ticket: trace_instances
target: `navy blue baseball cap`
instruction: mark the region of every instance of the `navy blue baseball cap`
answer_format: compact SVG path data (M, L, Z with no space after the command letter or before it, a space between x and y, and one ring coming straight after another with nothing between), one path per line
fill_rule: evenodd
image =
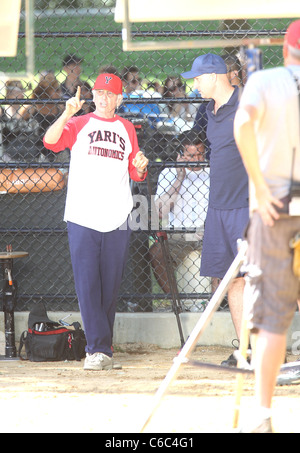
M215 73L218 74L227 74L227 67L223 59L219 56L211 53L207 53L196 58L193 63L191 70L187 72L182 73L181 76L186 79L194 78L203 74Z

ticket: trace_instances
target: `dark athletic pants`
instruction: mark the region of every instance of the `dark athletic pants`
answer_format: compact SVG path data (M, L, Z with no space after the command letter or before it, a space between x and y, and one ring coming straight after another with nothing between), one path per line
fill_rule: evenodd
M92 354L96 352L101 352L112 357L112 340L117 298L127 257L128 246L131 232L129 228L116 230L103 233L68 222L68 237L76 291L87 342L86 352Z

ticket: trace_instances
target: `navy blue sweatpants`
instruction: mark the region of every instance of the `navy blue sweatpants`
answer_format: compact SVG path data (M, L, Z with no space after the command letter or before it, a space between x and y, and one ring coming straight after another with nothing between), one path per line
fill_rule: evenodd
M76 291L87 342L86 352L90 353L101 352L112 357L112 341L117 299L126 262L129 242L131 232L129 228L116 230L103 233L68 222L68 237Z

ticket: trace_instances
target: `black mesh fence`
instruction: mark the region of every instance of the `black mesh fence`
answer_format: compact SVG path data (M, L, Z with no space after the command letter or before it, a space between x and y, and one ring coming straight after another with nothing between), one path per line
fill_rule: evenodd
M172 297L165 270L166 266L157 235L158 230L167 231L169 255L167 265L176 277L178 292L184 308L191 311L201 311L210 297L214 281L199 274L203 230L209 192L209 148L204 151L199 144L192 145L202 149L202 153L183 159L185 149L184 138L188 131L195 130L205 144L205 119L200 114L205 103L190 81L184 81L179 74L188 69L196 56L210 51L225 56L231 77L235 76L242 87L253 68L254 59L249 57L247 48L230 48L230 37L283 36L290 20L254 20L139 24L132 27L133 36L142 39L185 39L228 38L228 48L134 52L122 52L121 24L114 23L114 1L62 0L36 0L34 14L35 72L33 81L0 78L1 134L0 153L0 251L4 251L10 243L14 250L28 251L30 257L14 260L14 272L19 289L17 310L28 310L38 301L43 300L51 310L77 310L78 306L75 292L65 223L63 219L70 156L69 149L55 155L43 147L42 139L45 132L61 113L66 100L73 95L79 84L85 103L80 114L93 111L91 88L99 72L114 72L122 78L124 89L124 100L117 114L130 119L135 124L140 146L150 160L148 181L140 184L132 183L135 206L132 216L133 228L128 261L119 297L118 311L166 311L172 309ZM25 14L22 10L17 58L0 58L0 67L2 74L18 72L25 64ZM254 48L251 52L264 67L274 67L282 64L281 46ZM181 170L184 174L180 195L175 201L165 197Z

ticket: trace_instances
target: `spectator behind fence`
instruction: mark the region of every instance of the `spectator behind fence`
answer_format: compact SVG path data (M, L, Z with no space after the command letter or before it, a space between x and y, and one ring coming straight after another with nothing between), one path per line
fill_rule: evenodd
M128 98L135 99L141 98L145 99L149 98L149 94L142 89L141 83L141 79L139 73L139 69L135 66L131 66L129 67L124 67L121 73L121 77L124 90L123 96L125 103ZM135 115L146 116L151 124L155 124L158 120L161 112L158 104L147 103L139 104L129 104L123 103L119 110L120 113L131 113Z
M227 76L228 70L224 61L220 56L209 53L199 56L194 60L191 70L182 74L183 78L194 78L194 83L203 98L212 100L208 103L206 111L208 120L207 127L207 135L210 145L210 175L211 179L209 201L203 241L203 250L200 271L201 275L213 278L223 279L238 252L237 247L237 240L243 238L243 234L249 220L249 208L248 177L233 136L233 123L239 100L239 88L231 85ZM245 282L243 276L239 274L234 280L228 290L228 300L230 311L237 336L240 338L243 303L243 294ZM232 356L223 364L236 366L236 359Z
M119 77L120 77L119 71L118 70L114 65L109 64L101 66L99 70L99 74L106 73L114 74L115 75Z
M82 99L92 101L93 97L91 88L88 82L83 82L83 83L81 87L81 93ZM93 112L95 110L95 106L93 102L85 102L82 106L82 107L79 113L77 114L85 114Z
M155 200L157 209L159 216L163 223L167 223L166 227L169 229L196 229L196 233L178 233L170 235L168 241L171 255L175 270L191 252L196 250L201 252L202 246L202 240L208 202L209 182L209 167L188 167L188 163L186 167L167 168L163 169L159 176ZM206 150L204 144L204 137L192 130L182 133L178 138L180 148L178 153L177 162L204 162ZM165 293L171 292L160 244L156 242L150 247L150 254L151 264L156 278L159 284Z
M160 81L155 79L149 82L146 81L147 85L147 90L146 90L150 97L162 97L163 91L163 87L160 82Z
M55 155L50 151L44 148L43 143L43 136L48 128L60 115L63 109L63 104L59 103L50 103L46 100L58 100L62 98L62 93L60 85L53 72L49 71L42 74L39 83L34 89L30 97L32 99L41 101L41 103L35 103L31 105L24 106L20 111L22 118L28 121L33 121L37 124L38 132L38 136L32 139L32 148L35 149L34 154L42 160L46 158L51 161L53 160Z
M232 53L222 54L221 56L225 62L225 63L227 67L227 77L232 86L238 86L241 90L244 86L243 67L239 58L236 54Z
M143 93L143 92L141 84L141 78L139 74L139 69L135 66L132 66L128 67L124 67L122 71L121 72L121 78L124 92L123 96L125 95L124 94L128 96L133 93L135 92L140 93L138 92Z
M9 80L11 81L7 81L5 85L6 89L6 97L4 97L8 100L12 100L23 99L26 91L23 86L21 81L19 80ZM19 104L11 104L6 107L4 111L5 115L9 118L15 118L19 117L18 113L21 105Z
M192 125L192 118L190 106L188 103L184 103L176 102L176 98L186 98L186 86L179 77L175 76L169 76L165 81L163 87L162 98L167 100L174 99L171 103L161 104L160 105L162 112L168 116L173 121L177 131L180 133L187 129L191 129Z
M78 86L82 86L84 82L80 78L82 72L81 65L83 60L77 56L71 54L65 56L63 60L63 70L66 74L66 80L61 84L62 94L63 98L67 100L75 95Z
M31 160L37 158L37 152L35 146L34 146L39 134L37 122L31 118L32 119L24 119L20 113L25 109L19 104L11 104L6 107L1 117L2 129L2 160L6 162L24 160ZM25 90L20 80L11 80L6 83L6 98L10 100L15 99L23 99Z

